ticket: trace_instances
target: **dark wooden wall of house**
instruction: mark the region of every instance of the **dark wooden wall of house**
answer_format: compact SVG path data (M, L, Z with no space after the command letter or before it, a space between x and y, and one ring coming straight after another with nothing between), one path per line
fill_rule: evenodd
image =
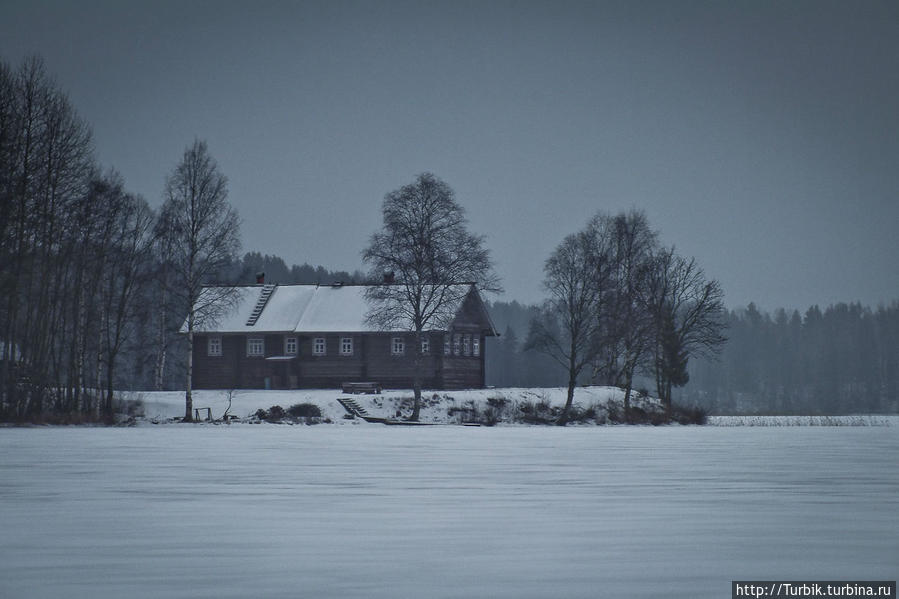
M222 356L207 356L207 335L196 335L194 347L194 387L200 389L265 388L267 378L270 388L339 388L343 382L373 381L380 383L383 388L412 388L415 373L414 334L358 333L346 334L298 335L298 357L285 361L271 361L264 357L284 356L284 338L291 335L261 335L264 339L264 356L247 356L247 338L255 335L222 335ZM480 340L481 356L464 356L444 355L443 333L430 333L430 353L423 356L420 371L425 389L450 389L479 388L484 386L484 339L479 330L459 330L455 332L477 335ZM405 355L392 355L393 336L404 336L406 347ZM316 337L326 337L326 356L313 355L313 342ZM340 339L348 336L353 337L353 355L340 355Z
M298 386L306 388L337 388L344 382L366 380L365 340L362 335L344 334L299 335L299 355L293 366L298 379ZM321 356L313 355L313 345L315 337L324 337L326 341L326 354ZM353 341L353 355L340 355L340 343L342 337L351 337Z
M194 346L194 367L193 384L196 389L265 388L265 377L270 376L273 364L263 359L268 356L281 355L283 351L283 335L253 335L251 336L264 338L264 356L247 356L247 339L250 335L221 335L222 343L222 356L209 356L207 352L208 344L208 337L204 335L196 335Z

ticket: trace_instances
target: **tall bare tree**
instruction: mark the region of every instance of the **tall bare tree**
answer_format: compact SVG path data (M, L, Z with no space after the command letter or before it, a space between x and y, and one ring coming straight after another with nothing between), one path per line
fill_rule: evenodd
M445 328L454 316L454 311L469 290L459 283L475 283L483 290L499 290L499 285L483 237L469 232L464 210L456 201L454 192L446 183L430 173L422 173L413 182L387 194L382 205L383 228L373 235L362 256L369 269L371 280L380 282L368 289L367 295L371 308L367 319L381 330L408 330L414 332L414 405L411 420L420 418L421 392L422 334L426 329Z
M648 289L648 304L654 324L655 340L652 350L653 355L652 372L655 376L658 395L669 413L671 409L671 392L673 386L682 386L688 382L687 365L690 357L711 357L719 353L727 338L723 334L725 327L725 314L722 289L716 280L708 280L694 258L685 258L675 253L674 248L658 250L653 260Z
M583 231L567 236L547 260L544 266L545 277L543 285L549 296L543 305L539 315L531 322L525 348L540 351L559 363L567 372L567 396L565 405L557 424L564 425L568 420L579 375L595 358L601 338L603 319L607 307L612 277L611 236L600 218L594 218Z
M540 314L531 324L527 346L549 355L566 369L568 376L568 398L559 422L564 423L569 413L578 376L589 363L593 364L592 378L624 389L625 418L631 415L630 399L636 376L644 373L656 376L659 395L670 411L671 388L687 383L687 364L691 356L713 354L725 342L722 334L723 294L717 281L708 281L694 260L681 258L671 249L661 248L643 212L631 211L613 216L602 213L596 215L583 230L566 238L546 262L544 285L549 295Z
M65 251L72 232L69 227L75 207L83 196L94 168L89 127L79 117L65 95L57 89L39 57L29 57L14 71L4 63L0 63L0 299L0 338L5 356L16 355L18 360L3 360L0 366L0 411L15 417L42 414L48 398L58 402L63 388L62 348L72 338L66 335L63 316L69 296L65 291L66 274L73 268L73 256Z
M611 305L607 318L600 316L607 324L606 346L612 358L608 363L612 367L615 384L625 390L624 405L626 419L630 414L630 401L635 377L649 358L654 336L654 323L648 308L648 283L652 268L652 255L657 243L657 234L650 229L648 221L643 212L634 210L603 219L610 229L612 237L612 253L614 288Z
M210 154L204 141L195 140L185 151L181 161L167 178L165 189L165 199L160 218L159 234L169 237L170 243L161 244L172 252L167 258L172 265L171 293L180 298L188 310L185 326L188 344L185 401L185 421L193 420L192 389L194 332L199 327L212 322L231 306L237 290L229 287L203 287L214 282L221 271L235 260L240 247L238 216L227 201L227 180Z
M118 198L114 231L114 243L100 287L103 341L106 370L105 396L102 405L102 412L109 421L113 416L113 396L117 359L137 320L136 312L139 308L137 300L140 286L147 281L153 246L153 225L155 216L145 201L139 197L124 193Z

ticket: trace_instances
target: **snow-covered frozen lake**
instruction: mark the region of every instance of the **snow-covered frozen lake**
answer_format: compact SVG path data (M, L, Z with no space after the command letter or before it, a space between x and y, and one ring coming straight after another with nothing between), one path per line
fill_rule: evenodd
M0 429L0 597L168 598L327 597L391 598L446 597L727 597L732 579L896 580L899 570L899 427L661 427L509 428L255 425L177 426L125 428Z

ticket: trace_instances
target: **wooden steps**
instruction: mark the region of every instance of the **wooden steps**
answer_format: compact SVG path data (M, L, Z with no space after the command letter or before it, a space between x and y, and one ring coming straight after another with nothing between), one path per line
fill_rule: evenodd
M347 397L338 397L337 400L350 415L361 418L367 422L374 423L379 423L387 425L416 426L432 426L434 423L427 423L371 416L365 409L358 404L355 399Z
M246 323L246 326L251 326L255 325L269 300L276 286L275 284L266 284L261 287L259 296L251 314Z
M370 416L367 411L362 407L352 398L339 397L337 400L345 409L349 414L363 418L371 417Z

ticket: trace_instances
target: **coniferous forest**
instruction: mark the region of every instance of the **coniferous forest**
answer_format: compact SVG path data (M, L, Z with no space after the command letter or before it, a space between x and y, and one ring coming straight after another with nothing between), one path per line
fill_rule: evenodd
M804 311L777 309L771 314L754 306L727 311L725 334L728 340L717 359L698 359L688 364L689 382L674 392L675 404L703 406L712 413L807 414L894 413L899 409L899 301L886 306L872 307L841 303L823 308L813 306ZM524 351L522 340L538 308L516 302L496 302L490 305L491 314L501 336L490 341L488 347L488 384L496 386L559 386L565 383L565 371L551 359L532 350ZM637 382L645 392L652 393L654 383L645 377ZM585 374L579 382L586 384L594 383Z
M803 312L778 309L771 313L759 310L754 304L728 313L728 341L718 361L699 361L690 369L691 381L681 392L681 402L702 404L719 413L811 414L892 413L899 411L899 302L895 301L889 305L873 308L855 303L838 303L822 309L816 304Z

